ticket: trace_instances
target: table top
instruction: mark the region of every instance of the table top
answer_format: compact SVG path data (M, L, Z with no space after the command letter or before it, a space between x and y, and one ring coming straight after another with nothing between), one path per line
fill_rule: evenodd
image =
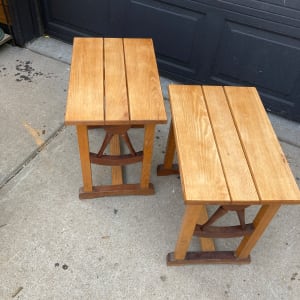
M296 182L257 92L255 88L251 87L192 86L176 85L170 85L169 89L176 144L184 196L186 203L191 204L263 204L276 203L293 204L300 203L300 193Z
M167 119L164 104L157 67L152 39L122 38L75 38L74 40L65 120L65 125L113 125L159 123L166 123Z

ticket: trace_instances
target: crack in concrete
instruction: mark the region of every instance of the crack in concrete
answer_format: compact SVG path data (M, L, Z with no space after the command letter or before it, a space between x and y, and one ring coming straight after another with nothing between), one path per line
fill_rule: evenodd
M5 186L21 172L25 167L29 165L31 161L32 161L37 157L40 152L44 150L59 134L63 132L65 128L65 124L62 124L59 128L52 133L45 141L45 142L36 149L22 162L9 174L4 178L0 184L0 190Z

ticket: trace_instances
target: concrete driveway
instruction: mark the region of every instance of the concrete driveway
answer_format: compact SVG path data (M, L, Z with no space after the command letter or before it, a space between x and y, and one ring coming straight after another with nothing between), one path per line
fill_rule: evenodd
M0 183L0 299L227 299L300 299L300 206L283 206L252 253L252 263L248 265L206 265L166 267L165 255L174 250L183 210L183 204L179 176L157 177L155 168L163 159L168 129L167 125L157 127L152 173L152 181L157 193L152 196L107 197L83 201L78 200L78 190L82 183L75 128L63 126L71 46L44 37L24 49L5 45L0 48ZM300 183L300 125L269 115L278 135L298 183ZM111 172L107 167L93 168L94 181L106 182ZM91 148L99 146L103 133L99 129L91 131ZM234 239L217 241L218 248L234 248L238 241ZM127 173L128 180L134 180L139 174L139 166L133 166ZM142 131L137 129L132 132L133 140L138 144L142 139ZM253 215L257 208L249 208L248 219ZM195 238L191 247L197 249L198 243ZM169 81L162 78L163 88ZM169 114L168 100L166 106Z

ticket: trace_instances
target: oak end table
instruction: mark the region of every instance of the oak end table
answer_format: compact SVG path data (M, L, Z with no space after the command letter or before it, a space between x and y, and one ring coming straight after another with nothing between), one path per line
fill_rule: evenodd
M300 192L294 177L264 108L258 93L255 87L214 86L186 85L170 85L169 89L172 118L164 163L158 167L158 175L180 174L185 210L180 231L174 252L167 254L167 265L222 263L242 264L250 262L250 253L277 212L281 205L294 204L300 204ZM215 250L214 238L238 238L242 238L236 250ZM236 213L238 222L234 225L228 226L218 226L217 221L230 212ZM246 223L246 209L252 205L259 205L260 209L252 222ZM201 251L188 251L192 236L199 237ZM207 205L217 205L216 211L209 216L206 209ZM178 165L172 163L176 151L178 158Z
M79 192L79 199L86 199L112 195L153 194L154 188L150 181L151 162L152 158L155 129L156 124L167 123L167 118L160 83L152 39L122 38L75 38L74 40L65 121L65 125L75 125L77 129L78 143L82 170L83 186ZM112 184L94 186L92 180L91 163L112 167ZM123 183L122 166L138 162L142 163L140 182L133 184ZM90 153L88 130L91 127L101 127L105 130L106 134L98 153ZM144 142L142 151L135 151L127 132L133 126L144 127ZM130 154L121 154L120 145L120 139L127 147ZM109 155L104 152L107 146L111 147Z

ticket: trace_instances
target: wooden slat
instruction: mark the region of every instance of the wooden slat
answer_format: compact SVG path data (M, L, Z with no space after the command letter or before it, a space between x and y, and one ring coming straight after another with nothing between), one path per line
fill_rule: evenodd
M200 204L205 203L209 204L219 202L229 203L230 199L217 149L206 109L201 87L197 86L170 85L169 89L171 106L173 119L173 124L179 161L184 197L187 204L198 203Z
M75 38L74 40L70 78L66 111L65 122L68 125L76 124L103 125L104 123L103 98L103 38Z
M150 122L159 123L166 123L167 119L160 84L153 44L151 39L124 39L124 47L128 89L131 123L133 124L152 123Z
M232 201L237 201L241 202L246 201L259 201L255 186L238 135L232 117L223 88L219 86L203 86L203 91L206 99L206 103L215 137L224 172L231 197Z
M239 131L240 138L243 144L244 150L248 160L258 192L263 203L275 202L294 203L300 203L300 195L299 190L290 168L269 120L257 92L255 88L235 87L225 87L226 92L236 126Z
M128 123L129 118L128 103L127 95L126 78L124 60L123 43L122 39L110 38L104 38L104 49L105 71L105 120L106 124L112 124L116 125L126 123Z

